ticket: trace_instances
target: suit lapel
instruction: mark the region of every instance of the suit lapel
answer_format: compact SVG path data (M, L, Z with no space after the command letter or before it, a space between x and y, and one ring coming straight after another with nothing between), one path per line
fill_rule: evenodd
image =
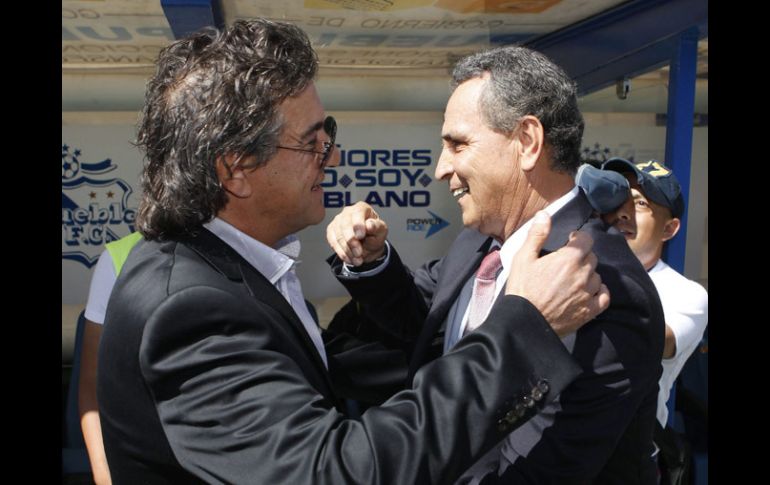
M440 327L445 320L448 312L467 280L478 266L486 253L493 239L474 230L466 229L456 239L443 259L436 286L436 291L423 327L415 343L413 354L410 360L409 375L409 383L420 367L429 360L431 345L434 339L440 335Z
M458 238L447 253L437 283L437 289L428 316L428 320L436 319L443 323L448 312L457 298L465 283L479 266L481 261L486 254L492 242L492 238L473 230L466 229Z
M268 305L278 312L289 324L302 344L307 354L315 364L327 387L327 391L330 396L335 396L328 372L319 353L296 313L280 292L259 272L233 249L208 230L202 229L200 234L184 242L221 273L234 282L243 282L250 294L256 299Z

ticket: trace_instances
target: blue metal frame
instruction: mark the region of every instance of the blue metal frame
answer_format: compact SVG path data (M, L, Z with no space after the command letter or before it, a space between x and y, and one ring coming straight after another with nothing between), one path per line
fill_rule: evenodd
M578 83L578 93L582 96L616 83L618 79L635 76L667 64L671 65L669 85L665 162L676 173L686 200L689 193L697 52L697 41L708 35L708 0L634 0L622 4L585 20L528 41L524 44L547 55L564 69ZM687 227L687 212L682 217L679 234L664 248L664 261L683 274Z
M224 20L220 0L161 0L161 5L175 38L178 39L197 31L204 27L210 26L220 28L224 27Z
M678 34L695 27L699 39L708 36L708 0L635 0L626 3L564 28L524 42L526 46L541 51L562 67L578 84L579 94L582 96L611 85L624 76L632 77L654 69L669 63L677 44Z
M691 29L678 36L678 47L675 51L670 66L665 157L666 165L672 169L680 183L686 203L689 197L693 127L695 89L697 62L697 50L698 34L695 29ZM668 264L680 273L684 273L684 269L687 227L687 205L681 220L681 226L677 235L667 243L663 257Z
M707 0L632 0L570 26L524 42L528 46L544 53L565 69L576 81L581 96L608 86L625 77L631 77L670 63L671 67L665 161L676 173L685 195L689 194L689 181L694 103L694 89L698 39L707 36L708 8ZM160 0L175 37L179 38L206 26L222 27L224 23L220 0ZM685 212L679 235L668 244L664 256L667 262L679 272L683 272L687 216Z

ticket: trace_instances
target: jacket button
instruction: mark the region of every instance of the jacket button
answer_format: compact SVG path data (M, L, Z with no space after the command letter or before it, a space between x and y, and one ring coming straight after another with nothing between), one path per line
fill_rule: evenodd
M515 407L514 411L517 417L520 417L524 415L526 409L525 405L521 403L517 403Z
M543 393L536 387L534 389L533 387L531 394L532 398L536 401L540 401L543 397Z
M497 422L497 428L500 432L504 432L507 428L507 426L505 422L502 419Z
M544 394L546 394L550 389L550 387L546 379L540 379L537 384L537 388Z

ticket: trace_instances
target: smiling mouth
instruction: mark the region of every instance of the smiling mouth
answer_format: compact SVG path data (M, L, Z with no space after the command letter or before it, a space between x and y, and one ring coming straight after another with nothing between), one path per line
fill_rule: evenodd
M321 184L322 184L325 178L326 177L321 177L320 180L318 180L316 184L315 184L311 187L311 191L317 191L321 190L322 191L323 189Z
M470 190L466 187L462 187L462 188L453 189L451 193L454 198L458 199L468 192Z

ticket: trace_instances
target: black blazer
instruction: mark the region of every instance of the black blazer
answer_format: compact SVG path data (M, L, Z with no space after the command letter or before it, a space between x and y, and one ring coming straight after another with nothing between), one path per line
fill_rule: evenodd
M117 281L109 303L99 353L98 396L104 443L113 481L117 484L159 483L414 484L449 483L481 455L524 420L505 419L516 394L546 388L542 402L548 402L576 377L580 369L535 308L524 299L509 296L499 304L483 329L461 345L453 355L427 366L416 376L414 388L400 392L379 407L369 409L357 420L345 416L342 398L355 397L365 375L373 375L373 393L392 393L392 380L404 381L405 374L390 373L392 353L338 335L328 343L329 372L293 310L269 281L214 235L203 229L198 236L184 241L140 242L131 253ZM511 350L518 348L540 349L530 354Z
M581 366L583 372L557 399L549 403L533 418L513 432L465 474L461 482L486 476L486 482L547 484L592 483L641 484L655 483L652 439L664 336L663 312L654 285L620 233L592 215L593 209L581 192L552 217L552 229L543 251L544 255L565 245L572 230L586 231L594 240L593 250L599 261L597 271L611 292L611 304L607 310L563 342ZM365 316L381 325L394 321L403 322L398 335L411 343L411 374L442 354L446 316L465 283L477 269L493 240L474 230L466 229L458 237L442 259L430 262L413 273L403 266L395 250L391 251L391 263L379 276L352 281L338 276L359 303ZM501 478L497 477L498 466L507 471ZM522 352L531 353L533 349L525 348Z

